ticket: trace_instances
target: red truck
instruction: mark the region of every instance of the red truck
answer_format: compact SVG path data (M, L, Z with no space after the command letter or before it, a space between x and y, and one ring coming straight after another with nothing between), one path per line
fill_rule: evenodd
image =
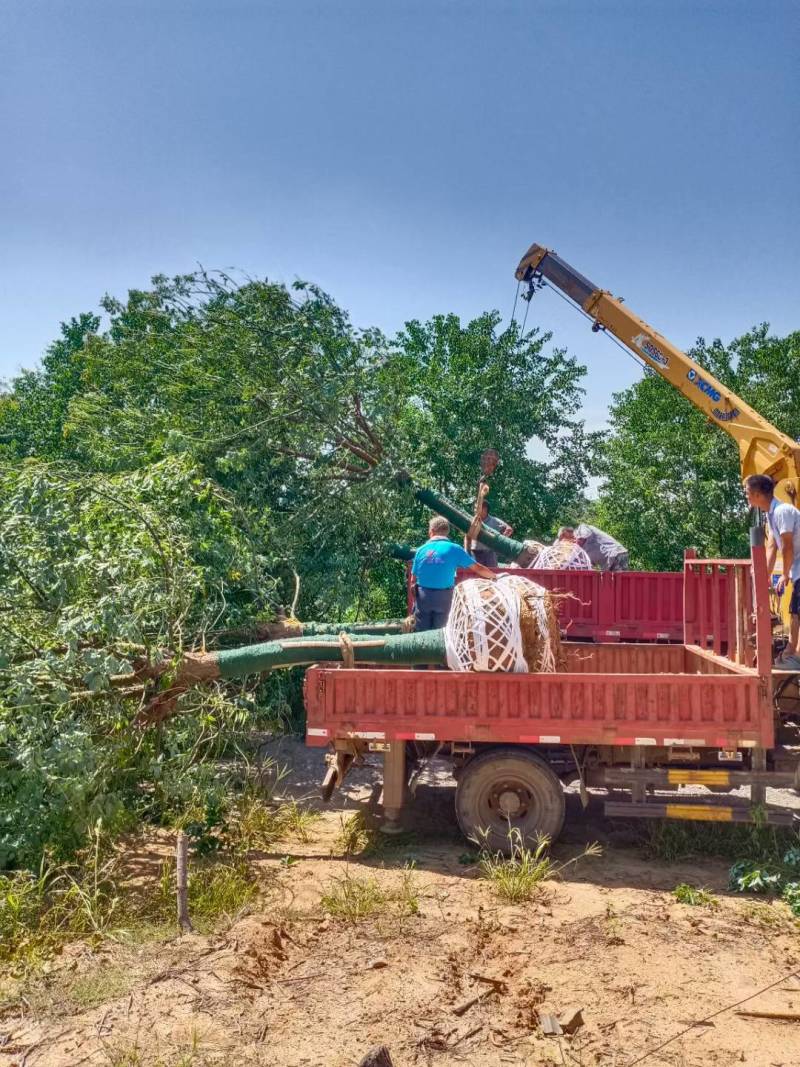
M681 643L622 643L618 640L565 641L566 671L554 674L457 673L444 670L310 668L306 673L307 744L331 748L323 795L329 796L353 763L370 751L384 754L383 806L386 829L397 828L406 794L408 759L449 756L457 782L456 815L465 835L497 849L507 845L510 829L517 829L527 841L542 833L555 838L562 828L565 810L564 785L579 779L582 786L607 788L626 798L605 801L607 815L746 822L759 817L771 823L792 824L793 811L765 805L766 787L797 788L800 756L800 719L777 712L773 700L772 638L768 578L762 528L752 529L750 560L698 559L687 553L683 577L683 639ZM749 785L749 803L716 794ZM680 786L708 786L714 795L680 795Z
M559 599L559 619L562 636L566 638L609 642L618 641L659 641L682 642L684 630L684 576L682 572L627 571L603 573L598 570L545 570L520 568L494 567L495 574L511 573L538 583L547 589L567 595ZM407 573L407 604L409 615L413 612L414 599L409 566ZM468 578L468 573L461 571L457 580ZM695 555L690 549L687 558ZM722 596L728 592L723 585Z

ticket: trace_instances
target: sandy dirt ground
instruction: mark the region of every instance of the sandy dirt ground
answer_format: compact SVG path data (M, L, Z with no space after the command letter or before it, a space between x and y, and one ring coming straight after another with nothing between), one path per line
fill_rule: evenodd
M425 777L407 814L408 835L348 861L341 854L341 826L351 813L373 813L378 799L378 771L364 767L326 809L306 844L283 843L257 860L264 891L258 902L221 935L185 935L166 944L70 946L45 978L36 1000L16 1005L0 1018L0 1067L199 1067L203 1065L278 1067L356 1067L370 1048L385 1043L395 1066L530 1065L721 1067L800 1067L800 1022L755 1018L724 1010L704 1026L691 1024L775 984L741 1006L744 1011L800 1012L800 977L782 977L800 971L800 932L785 906L727 894L727 863L715 860L667 865L646 860L627 828L604 820L597 799L584 814L576 796L569 796L567 828L554 853L560 861L580 854L587 841L599 840L604 854L583 859L546 885L538 900L515 906L502 903L476 869L454 821L452 782L441 768ZM370 919L351 924L326 914L320 897L346 878L372 878L392 900ZM285 740L272 754L291 768L286 787L297 798L311 795L321 775L322 753ZM670 890L682 882L705 886L720 899L716 909L677 904ZM94 1007L79 1011L57 993L77 977L100 988ZM545 1014L564 1020L578 1007L584 1023L572 1034L548 1037L541 1028Z

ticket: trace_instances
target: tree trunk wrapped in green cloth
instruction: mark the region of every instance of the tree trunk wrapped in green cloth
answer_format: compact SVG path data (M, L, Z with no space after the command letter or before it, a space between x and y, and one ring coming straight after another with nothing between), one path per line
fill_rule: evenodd
M538 554L542 544L535 541L522 542L499 533L482 524L474 536L481 544L495 552L500 557L515 563L521 567L530 566ZM422 487L416 487L406 475L400 475L399 480L409 486L418 501L449 520L453 526L465 534L469 532L473 523L473 517L433 490ZM401 551L409 547L397 545L391 548ZM404 555L398 555L393 551L395 558L409 558Z
M456 587L446 628L417 633L379 635L342 633L271 641L211 652L185 654L178 663L151 668L151 676L167 684L141 714L139 722L157 722L173 711L178 696L190 687L216 680L243 677L276 669L320 663L342 663L347 667L370 664L398 667L429 665L464 671L555 671L560 664L560 639L553 595L537 584L511 574L496 581L472 578Z
M218 643L228 645L234 643L268 641L297 637L336 636L341 633L357 635L386 635L408 633L413 627L413 619L393 619L381 621L367 621L355 623L305 622L292 618L279 618L275 621L256 623L250 627L227 631L218 636Z

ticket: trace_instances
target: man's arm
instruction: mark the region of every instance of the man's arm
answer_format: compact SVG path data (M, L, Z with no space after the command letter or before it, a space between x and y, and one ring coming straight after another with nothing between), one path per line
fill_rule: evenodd
M479 563L476 562L466 568L465 568L468 572L489 580L495 580L496 576L492 570Z
M769 539L766 552L766 558L767 572L771 580L771 576L774 570L777 554L777 545L774 536L770 533Z
M794 557L793 544L793 533L790 531L781 533L782 576L779 581L777 592L782 593L790 579L791 569Z

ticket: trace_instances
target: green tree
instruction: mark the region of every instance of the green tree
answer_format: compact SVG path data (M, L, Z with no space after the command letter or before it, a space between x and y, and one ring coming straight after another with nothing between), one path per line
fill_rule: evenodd
M85 313L61 325L61 337L50 346L44 356L41 369L34 371L23 371L14 381L10 395L0 397L0 453L16 457L64 458L67 452L63 431L66 417L71 401L81 391L87 341L100 327L100 318L93 314Z
M650 372L641 381L615 396L610 415L611 432L601 448L601 472L604 479L596 509L596 520L629 547L634 565L660 570L680 568L684 547L693 546L704 556L736 557L748 554L747 509L742 491L738 449L734 440L693 406L668 383ZM800 332L775 338L764 323L726 346L718 339L709 344L700 338L689 354L781 430L793 437L800 435Z

